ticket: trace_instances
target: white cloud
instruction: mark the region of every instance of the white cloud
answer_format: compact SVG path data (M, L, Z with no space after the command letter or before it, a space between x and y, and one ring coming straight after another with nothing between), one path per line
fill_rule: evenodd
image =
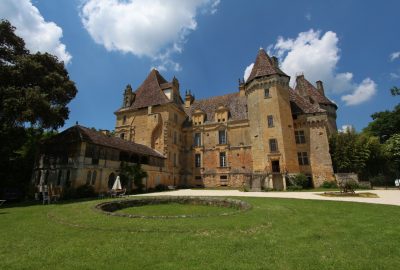
M355 131L355 129L353 125L347 124L346 125L342 125L342 128L337 130L339 131L337 132L342 133L349 133Z
M353 105L357 105L362 103L368 100L377 93L377 86L375 82L369 78L365 78L360 85L358 85L352 94L345 95L341 97L342 101L344 101L346 105L350 106Z
M30 0L0 0L0 18L9 20L12 25L16 27L16 34L24 39L26 46L32 53L41 52L47 52L57 56L61 60L68 64L72 57L66 50L66 46L60 40L63 36L61 28L53 22L46 22L37 8L32 4Z
M391 79L395 80L400 79L400 73L391 72L390 75Z
M247 66L244 72L243 78L244 76L244 81L248 81L247 80L250 75L254 65L254 63L252 63L248 66Z
M394 52L390 54L390 61L393 61L397 59L398 58L400 58L400 51L396 51L398 52Z
M311 21L312 17L313 16L309 13L308 12L305 16L306 20Z
M362 95L358 102L347 102L347 105L355 105L365 101L372 96L372 91L363 90L366 86L365 82L369 82L376 89L376 84L370 79L366 79L359 85L353 81L353 73L349 72L337 73L337 66L340 59L340 50L338 46L339 40L335 32L327 31L322 35L320 31L315 31L311 28L309 31L299 33L296 39L279 37L275 45L269 47L270 53L275 54L281 59L281 67L284 72L291 76L291 83L293 84L295 80L296 74L304 73L307 79L313 82L320 80L324 81L326 91L336 94L343 94L347 92L353 92L353 95L358 97ZM372 89L370 86L368 89Z
M102 45L109 51L119 51L125 53L130 53L140 57L143 56L148 57L155 61L160 69L170 69L178 70L182 67L171 59L172 54L182 52L184 44L189 33L197 28L196 16L198 12L215 14L220 0L162 0L110 0L106 1L100 0L86 0L82 6L81 15L82 21L85 28L96 43Z

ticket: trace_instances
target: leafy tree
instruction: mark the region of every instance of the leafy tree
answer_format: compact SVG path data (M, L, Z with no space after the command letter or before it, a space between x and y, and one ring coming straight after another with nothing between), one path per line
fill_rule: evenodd
M394 134L391 138L386 141L384 148L391 162L393 162L393 167L392 167L397 176L399 176L400 174L400 134Z
M63 126L69 114L68 103L75 97L77 90L73 81L71 81L63 63L54 56L46 53L38 53L32 54L26 49L23 39L15 35L15 28L7 21L1 20L0 25L0 138L2 145L0 152L0 187L9 186L13 183L17 186L22 183L28 183L33 165L32 152L28 155L23 154L26 149L33 149L45 130L53 130Z
M121 175L127 180L128 184L128 190L131 191L132 187L132 179L136 189L141 193L144 187L143 182L142 182L144 177L145 179L148 175L147 172L142 169L140 164L135 164L131 165L127 164L129 163L121 162Z
M373 121L369 123L367 127L364 130L365 133L371 136L376 136L380 138L381 142L384 142L390 138L393 134L400 133L400 103L391 111L386 110L382 112L378 112L371 115Z
M395 86L391 88L391 93L393 96L400 95L400 88L399 88Z

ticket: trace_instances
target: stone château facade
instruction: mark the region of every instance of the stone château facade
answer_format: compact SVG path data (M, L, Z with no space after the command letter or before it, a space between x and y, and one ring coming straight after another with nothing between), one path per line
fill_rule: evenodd
M117 120L115 129L116 135L125 140L147 146L162 154L165 158L164 166L157 180L148 178L154 187L159 184L216 187L222 186L241 187L246 183L256 189L262 186L277 189L286 189L286 177L301 172L310 177L314 186L320 186L324 180L334 180L328 141L328 135L336 131L336 114L337 106L326 97L322 82L318 81L315 86L305 79L304 75L297 76L294 90L289 85L290 78L279 67L277 58L268 56L264 50L260 49L249 78L245 81L240 80L238 92L200 100L196 100L190 91L186 92L184 101L181 97L178 80L174 77L171 82L166 81L157 70L153 69L139 88L135 92L128 84L123 96L123 106L115 112Z

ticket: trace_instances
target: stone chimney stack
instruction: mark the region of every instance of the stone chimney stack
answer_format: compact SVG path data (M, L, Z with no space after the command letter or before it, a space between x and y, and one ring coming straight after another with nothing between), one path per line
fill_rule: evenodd
M306 97L308 96L307 91L305 89L304 83L305 77L304 79L304 74L300 74L296 76L296 90L297 88L299 92L298 92L301 96Z
M243 80L239 79L238 81L239 83L239 87L238 85L239 91L239 96L245 96L245 83L243 78Z
M185 108L189 108L194 101L194 96L192 95L190 90L186 90L185 101Z
M323 84L323 82L319 80L316 82L316 84L318 92L322 94L324 96L325 96Z

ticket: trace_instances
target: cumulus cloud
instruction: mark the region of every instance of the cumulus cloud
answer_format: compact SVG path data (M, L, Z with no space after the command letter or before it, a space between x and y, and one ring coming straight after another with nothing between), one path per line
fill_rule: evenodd
M362 103L370 99L375 94L377 90L377 86L375 82L369 78L365 78L360 85L358 85L352 94L345 95L341 97L342 101L344 101L346 105L357 105Z
M254 63L252 63L248 66L247 66L244 72L244 76L242 77L244 77L244 81L248 81L247 80L250 75L254 65Z
M390 54L390 60L393 61L397 59L398 58L400 58L400 51L396 51L398 52L394 52Z
M63 37L62 29L58 25L53 22L46 22L37 8L32 4L30 0L0 0L0 18L9 20L12 25L16 27L16 34L24 39L27 48L32 52L47 52L57 56L61 60L67 63L72 59L71 55L67 52L65 44L61 43L60 39Z
M86 0L82 6L81 11L81 16L83 25L95 42L103 46L109 51L118 51L124 53L130 53L140 57L144 56L150 58L157 63L160 69L167 69L171 68L178 71L181 68L179 64L174 62L170 57L175 53L181 53L188 34L197 28L196 16L198 12L213 14L217 11L219 0L165 0L161 1L157 0Z
M327 91L336 94L342 94L352 92L352 95L346 95L345 101L347 105L356 105L366 101L373 96L376 91L376 84L369 78L365 79L361 84L354 83L352 72L337 73L337 66L340 59L340 50L338 46L339 40L335 32L328 31L323 34L319 31L315 31L311 28L309 31L299 33L295 39L278 37L276 44L269 46L269 53L277 55L281 60L281 67L284 72L291 76L291 83L293 84L295 80L296 74L303 73L312 83L318 80L322 80L325 84Z

